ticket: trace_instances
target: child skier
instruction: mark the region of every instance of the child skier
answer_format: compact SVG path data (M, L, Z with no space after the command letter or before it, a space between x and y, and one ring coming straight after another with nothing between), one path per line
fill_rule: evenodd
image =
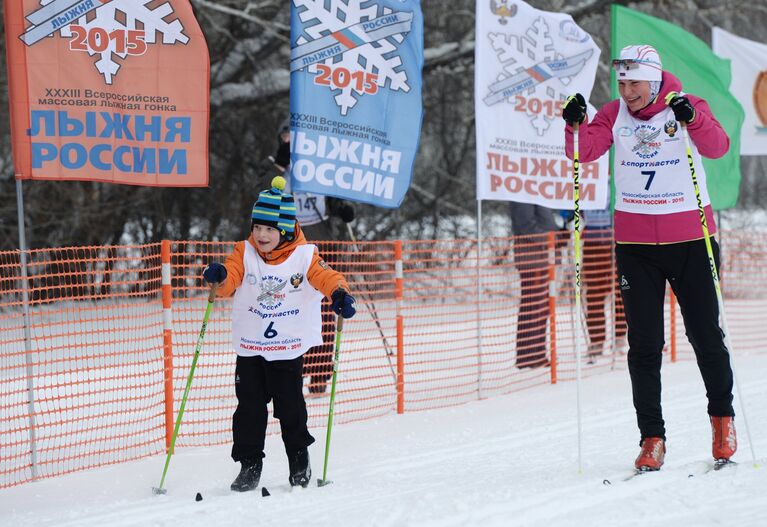
M240 473L231 485L232 490L241 492L256 489L260 480L268 415L267 404L273 399L275 417L279 420L289 466L289 483L307 487L311 477L308 448L314 441L307 428L307 412L302 389L303 354L311 347L322 344L322 323L320 307L323 296L331 298L333 311L347 319L355 315L355 302L344 277L329 267L320 257L315 246L308 244L295 218L296 212L293 197L284 191L285 179L279 176L272 179L272 188L261 192L253 207L251 233L249 239L239 242L224 263L211 263L204 270L203 279L210 284L218 284L217 296L228 296L233 293L232 333L233 347L236 352L235 388L238 404L233 417L233 437L232 458L241 464Z

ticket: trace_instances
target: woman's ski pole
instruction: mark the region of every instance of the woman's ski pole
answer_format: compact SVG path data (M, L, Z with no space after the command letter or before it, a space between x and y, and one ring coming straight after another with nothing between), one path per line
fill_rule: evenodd
M573 126L574 142L573 158L574 188L574 243L575 277L574 285L575 301L575 316L580 317L581 309L581 253L579 191L579 123L575 122ZM576 331L574 335L576 362L576 393L577 415L578 468L579 474L582 470L582 429L581 406L581 362L580 341L576 326Z
M163 487L169 466L170 460L173 454L175 444L180 427L188 395L190 390L193 377L199 355L206 330L210 314L216 295L217 284L211 285L208 301L201 328L198 338L186 384L175 425L171 441L170 447L168 451L162 475L159 486L152 489L155 494L164 494L168 491Z
M734 363L734 351L730 339L730 334L725 314L723 299L719 278L712 247L705 211L702 203L689 136L687 130L687 123L680 121L681 134L684 139L689 169L694 188L701 225L711 272L717 298L724 336L724 343L729 353L731 368L733 372L734 382L740 401L743 421L751 452L753 463L756 467L756 456L746 416L745 405L738 380ZM665 102L668 106L674 98L680 95L676 92L671 92L665 97Z

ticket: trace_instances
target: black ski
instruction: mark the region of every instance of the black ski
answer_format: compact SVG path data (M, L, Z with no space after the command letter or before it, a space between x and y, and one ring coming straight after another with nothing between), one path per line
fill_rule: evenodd
M713 471L719 471L726 467L731 467L737 465L737 463L728 459L716 459L712 464L706 463L708 466L702 472L698 472L698 475L703 475ZM655 470L647 468L639 468L627 476L622 477L619 481L630 481L638 476L652 472L659 472L660 470ZM608 479L605 479L601 481L603 485L613 485L612 481ZM686 476L689 478L694 478L696 474L691 473Z
M714 464L713 469L713 470L718 471L725 467L737 465L737 463L728 459L717 459Z
M658 472L660 469L654 469L647 467L641 467L636 469L635 469L633 473L627 477L622 480L624 481L628 481L638 476L649 473Z
M279 485L275 486L270 490L263 486L261 488L261 497L267 497L272 496L273 493L282 494L290 494L297 490L303 490L309 487L308 483L307 486L295 485L297 486L289 485Z
M655 472L659 471L656 469L651 469L643 467L644 468L635 469L632 473L627 476L621 477L619 481L625 482L629 481L633 479L638 476L648 473ZM603 485L612 485L612 481L609 479L603 479Z
M736 462L726 459L716 459L713 464L710 464L702 474L707 474L713 471L719 471L726 467L736 466L737 464ZM693 478L693 475L688 476Z
M737 463L729 460L721 459L711 463L705 462L698 462L692 463L683 467L670 467L663 472L677 472L684 469L690 470L687 477L692 478L698 475L703 475L713 471L718 471L725 467L736 465ZM652 469L644 467L635 470L627 476L613 479L615 480L607 479L602 480L604 485L612 485L614 481L626 482L644 474L661 471L658 469ZM701 470L700 465L704 463L706 466ZM697 468L697 470L691 470Z

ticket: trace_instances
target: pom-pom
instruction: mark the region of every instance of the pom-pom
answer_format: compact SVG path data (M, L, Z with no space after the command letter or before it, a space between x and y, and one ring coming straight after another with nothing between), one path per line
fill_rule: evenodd
M272 183L272 187L275 188L279 189L281 191L285 188L286 184L286 181L284 177L280 176L277 176L273 178Z

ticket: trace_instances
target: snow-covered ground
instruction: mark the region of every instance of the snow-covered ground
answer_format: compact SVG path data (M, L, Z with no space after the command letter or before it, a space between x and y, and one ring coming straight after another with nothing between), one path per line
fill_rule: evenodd
M288 491L287 465L279 436L269 437L262 483L273 495L264 499L259 491L239 495L227 490L239 467L229 459L227 447L182 449L172 460L164 496L154 496L150 489L158 484L165 457L157 457L68 475L0 490L0 525L4 527L41 526L177 526L260 525L344 526L348 525L489 526L528 525L693 526L716 525L759 526L767 524L767 354L738 357L737 365L759 468L754 467L737 396L736 407L740 449L735 458L740 464L720 471L705 473L710 461L710 436L703 385L694 362L664 364L664 406L669 448L664 470L625 481L639 448L627 372L623 369L585 378L582 389L583 423L583 471L578 473L575 382L544 386L447 409L393 415L334 428L328 475L333 485ZM310 448L315 477L321 477L325 429L313 429L317 442ZM194 501L198 491L204 500Z

